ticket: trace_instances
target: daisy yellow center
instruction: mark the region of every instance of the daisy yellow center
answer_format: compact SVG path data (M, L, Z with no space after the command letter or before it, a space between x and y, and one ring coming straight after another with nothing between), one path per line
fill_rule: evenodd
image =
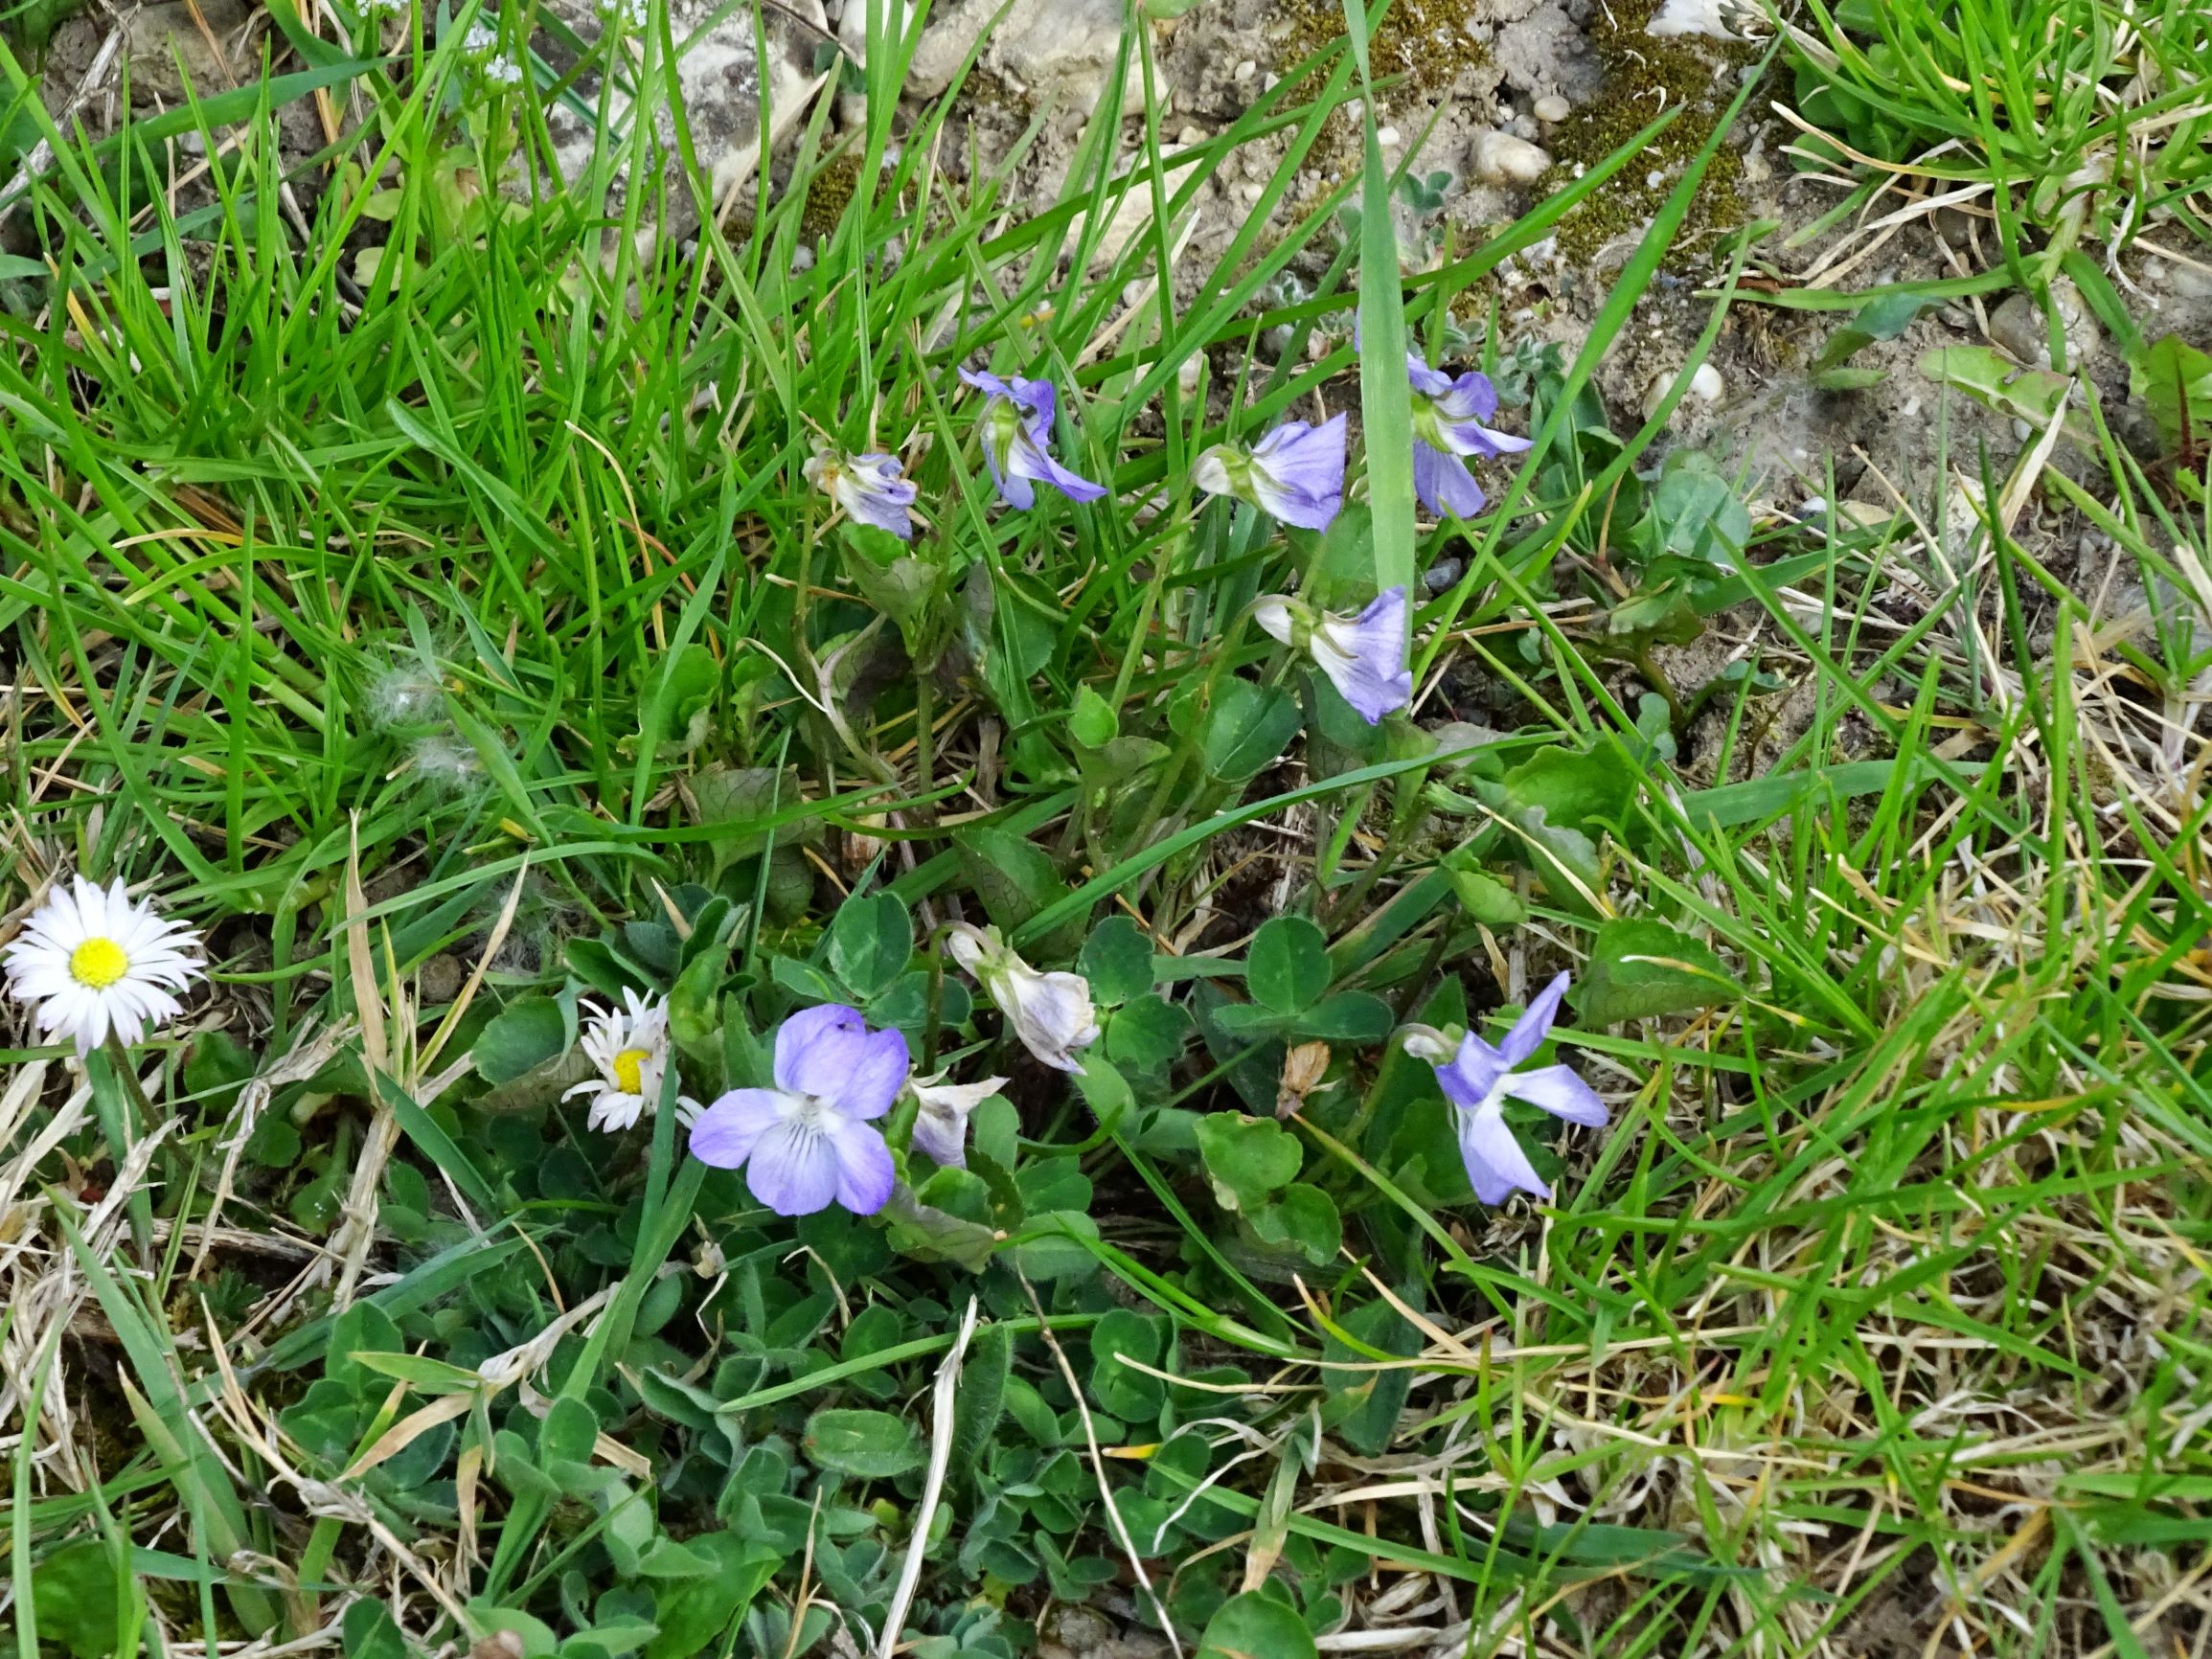
M650 1057L648 1050L632 1048L621 1051L614 1057L611 1067L614 1079L622 1093L642 1094L642 1066Z
M86 940L72 952L69 961L69 973L79 984L94 989L105 989L124 978L129 968L128 957L121 946L109 939L95 937Z

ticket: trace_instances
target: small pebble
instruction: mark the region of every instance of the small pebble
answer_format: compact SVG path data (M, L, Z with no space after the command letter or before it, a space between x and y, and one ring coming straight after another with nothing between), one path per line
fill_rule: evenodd
M1186 146L1198 144L1204 140L1205 135L1201 128L1194 125L1186 125L1178 132L1176 142Z
M1256 60L1244 59L1237 63L1232 72L1232 79L1238 82L1248 81L1257 72Z
M1554 94L1538 99L1533 107L1533 112L1540 122L1555 124L1564 121L1571 112L1571 106L1566 98Z
M1402 144L1402 136L1398 128L1393 125L1384 125L1378 130L1377 137L1379 145L1385 148L1394 148Z
M1202 368L1202 359L1195 354L1179 366L1177 375L1179 389L1185 397L1195 396L1198 390Z
M1256 204L1265 193L1265 188L1259 181L1245 181L1238 187L1240 197L1248 204Z
M1472 148L1474 172L1486 182L1495 185L1532 183L1552 167L1552 156L1537 145L1504 132L1487 130L1475 139Z
M1720 371L1709 362L1699 366L1692 377L1689 388L1689 395L1708 403L1718 402L1724 393L1724 380Z

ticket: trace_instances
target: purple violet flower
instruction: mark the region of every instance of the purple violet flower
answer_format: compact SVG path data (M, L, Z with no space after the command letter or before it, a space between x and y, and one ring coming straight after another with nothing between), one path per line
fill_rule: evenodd
M1050 382L1017 376L1009 383L990 374L960 370L963 380L987 394L979 422L984 457L1002 499L1012 507L1025 511L1034 505L1033 482L1047 483L1074 501L1086 502L1105 496L1106 488L1083 478L1059 464L1048 452L1057 398Z
M1494 431L1481 423L1495 415L1498 401L1496 391L1488 377L1473 370L1452 379L1409 352L1407 359L1412 390L1413 467L1416 493L1432 515L1468 517L1481 511L1487 499L1462 458L1525 452L1534 441Z
M1546 1041L1570 978L1562 971L1530 1005L1495 1048L1470 1032L1448 1063L1437 1063L1435 1056L1448 1047L1436 1034L1419 1031L1407 1047L1433 1063L1440 1087L1455 1107L1462 1156L1475 1194L1484 1204L1498 1205L1516 1190L1548 1199L1552 1190L1539 1178L1503 1117L1505 1100L1521 1100L1569 1123L1603 1128L1610 1116L1601 1098L1566 1065L1555 1064L1525 1072L1516 1071Z
M1406 590L1402 585L1384 592L1357 616L1329 612L1317 613L1299 601L1281 595L1265 595L1255 603L1254 620L1269 635L1309 654L1319 669L1361 717L1374 726L1387 714L1410 704L1413 685L1406 664L1409 625Z
M911 1070L908 1044L899 1030L869 1031L857 1010L832 1003L805 1010L787 1018L775 1035L773 1089L733 1089L705 1108L691 1131L690 1150L704 1163L721 1169L746 1168L746 1181L755 1198L780 1216L812 1215L834 1200L856 1215L874 1215L888 1200L896 1181L896 1167L880 1131L872 1121L887 1114Z
M1346 416L1340 413L1319 426L1294 420L1276 427L1252 447L1223 443L1201 454L1194 470L1194 483L1207 493L1233 495L1291 525L1317 531L1326 529L1341 508L1346 459Z
M902 539L911 539L913 530L908 511L917 499L917 488L901 476L901 464L896 457L881 452L851 456L835 449L820 448L802 466L807 479L833 498L854 520L884 530Z

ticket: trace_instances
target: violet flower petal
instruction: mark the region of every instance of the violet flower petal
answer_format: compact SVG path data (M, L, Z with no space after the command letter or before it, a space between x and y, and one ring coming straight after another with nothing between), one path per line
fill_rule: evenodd
M866 1056L870 1037L860 1011L846 1005L827 1004L799 1011L784 1021L775 1037L773 1075L778 1088L798 1095L835 1099Z
M1459 1140L1466 1170L1478 1198L1487 1205L1498 1205L1516 1190L1548 1199L1552 1191L1539 1177L1502 1115L1502 1109L1494 1103L1484 1108L1459 1111Z
M1540 1048L1557 1017L1559 1007L1569 983L1569 973L1562 971L1533 999L1496 1048L1508 1068L1522 1064Z
M745 1171L746 1184L755 1198L777 1215L791 1216L812 1214L826 1208L836 1195L844 1175L838 1144L825 1126L809 1121L806 1114L795 1112L769 1129L755 1145Z
M1433 516L1454 515L1468 519L1483 511L1487 498L1462 460L1416 437L1413 443L1413 467L1415 490L1423 504Z
M1558 1063L1504 1078L1504 1094L1534 1105L1560 1119L1590 1127L1604 1127L1609 1121L1609 1110L1595 1091L1567 1066Z
M707 1107L692 1127L689 1143L691 1154L715 1168L737 1169L751 1157L762 1138L785 1120L792 1110L793 1097L775 1090L747 1088L729 1091Z

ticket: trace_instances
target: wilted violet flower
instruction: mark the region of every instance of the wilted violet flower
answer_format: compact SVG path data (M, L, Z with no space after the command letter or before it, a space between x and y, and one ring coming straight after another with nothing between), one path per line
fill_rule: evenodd
M969 1119L978 1104L1000 1091L1009 1079L996 1076L973 1084L958 1084L946 1081L948 1073L941 1072L928 1079L914 1079L909 1086L920 1106L910 1138L913 1148L924 1153L942 1168L965 1168Z
M1407 1033L1405 1047L1433 1065L1440 1086L1455 1107L1463 1160L1475 1193L1484 1204L1498 1205L1516 1190L1548 1199L1552 1190L1539 1178L1504 1119L1503 1104L1507 1099L1521 1100L1567 1122L1593 1127L1604 1127L1610 1116L1601 1098L1568 1067L1560 1063L1526 1072L1515 1071L1545 1042L1570 978L1563 971L1535 999L1495 1048L1470 1032L1453 1054L1442 1034L1419 1026Z
M985 459L1000 495L1007 504L1022 511L1034 506L1033 481L1048 484L1074 501L1086 502L1105 496L1106 489L1060 466L1048 452L1057 398L1050 382L1017 377L1009 382L989 374L962 370L963 380L987 394L979 423Z
M881 452L852 456L828 448L818 449L802 466L807 479L831 496L855 520L910 540L913 533L909 510L919 495L915 486L901 477L901 464L896 457Z
M1049 1067L1068 1073L1083 1072L1077 1052L1097 1041L1101 1034L1086 979L1070 971L1038 972L1001 941L996 931L954 923L947 936L946 948L960 966L974 976L1013 1026L1016 1035L1038 1059Z
M1416 493L1432 514L1470 517L1483 509L1486 498L1462 458L1468 456L1493 456L1528 450L1534 441L1491 430L1481 423L1494 415L1498 401L1496 391L1487 376L1471 370L1455 379L1431 368L1416 354L1408 352L1408 372L1412 386L1413 469Z
M1234 495L1284 522L1311 530L1326 530L1341 507L1346 461L1346 416L1340 413L1319 426L1294 420L1276 427L1251 448L1227 443L1211 447L1199 457L1192 475L1197 487L1208 493Z
M1410 704L1413 681L1406 665L1409 626L1406 589L1397 586L1380 595L1357 615L1315 611L1297 600L1281 595L1264 595L1255 604L1254 619L1268 635L1306 652L1350 704L1372 726L1387 714Z
M896 1181L895 1163L874 1122L888 1112L911 1068L907 1041L898 1030L869 1031L857 1010L834 1004L807 1009L787 1018L775 1034L773 1087L730 1090L707 1107L691 1130L690 1150L705 1164L727 1169L746 1168L746 1181L754 1196L779 1216L803 1216L822 1210L834 1200L857 1215L875 1214L888 1200Z

